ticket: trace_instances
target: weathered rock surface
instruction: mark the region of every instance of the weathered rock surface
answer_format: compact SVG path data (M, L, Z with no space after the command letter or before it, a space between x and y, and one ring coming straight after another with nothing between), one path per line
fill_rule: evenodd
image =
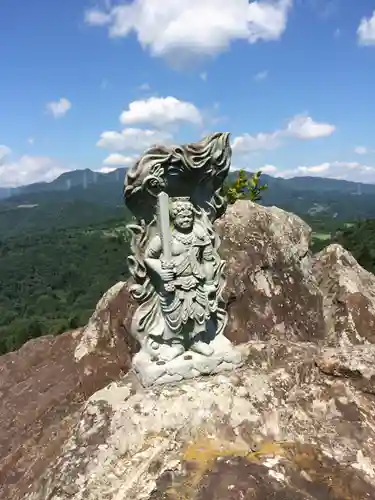
M0 498L8 500L21 498L28 488L31 482L41 474L58 454L61 446L69 434L77 419L77 411L90 395L128 371L131 364L131 358L136 348L132 339L126 332L126 326L122 325L124 316L128 316L132 305L126 283L118 283L106 293L99 303L86 328L69 332L57 337L48 336L28 342L19 351L5 355L0 358Z
M247 202L237 202L217 224L222 240L222 256L227 259L229 319L226 335L245 352L246 364L234 373L201 378L148 390L141 387L129 370L132 355L139 349L128 333L133 306L126 283L118 283L103 297L87 327L55 338L47 337L29 342L20 351L0 357L0 498L8 500L129 499L168 500L307 499L352 500L375 499L375 405L372 361L374 357L375 277L361 268L350 254L335 244L312 258L308 250L311 230L301 219L276 208L266 208Z
M346 341L356 345L367 341L375 344L375 276L362 268L350 253L337 244L329 246L316 256L313 263L312 272L323 294L324 300L324 310L327 333L327 341L334 345L339 341Z
M167 500L287 499L296 500L358 500L375 498L375 472L374 468L375 446L375 402L354 388L349 381L329 378L323 375L312 361L319 349L311 343L271 342L266 343L256 341L241 347L247 358L246 366L234 373L187 381L178 384L144 390L129 376L92 395L82 411L80 420L57 462L38 484L37 492L29 496L28 500L134 499Z
M337 377L347 377L353 380L354 385L366 393L375 395L375 345L371 344L357 345L353 346L350 344L342 344L340 347L323 349L317 359L317 366L325 373Z
M323 339L325 335L325 328L322 305L323 297L315 279L311 272L309 246L311 231L310 227L298 217L275 207L269 208L260 206L249 201L235 203L217 223L217 228L222 239L221 254L227 261L227 281L226 297L229 303L229 321L226 333L230 340L239 343L254 339L265 340L273 337L312 341Z

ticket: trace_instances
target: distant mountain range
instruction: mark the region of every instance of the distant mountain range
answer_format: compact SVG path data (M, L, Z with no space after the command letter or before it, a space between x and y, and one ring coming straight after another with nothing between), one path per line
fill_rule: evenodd
M6 199L17 196L19 199L25 195L36 193L44 193L54 191L69 191L74 188L86 189L94 184L115 184L122 188L122 183L125 177L126 172L126 168L119 168L109 173L102 173L90 170L91 169L77 170L64 173L51 182L41 182L15 188L4 188L0 187L0 199ZM268 184L270 188L278 188L297 191L331 192L336 191L343 193L356 195L369 194L375 194L375 184L367 184L341 180L316 177L295 177L287 179L262 174L262 181ZM231 172L228 176L233 177L236 172Z
M0 188L0 236L22 232L27 230L44 229L47 219L49 227L59 227L78 224L85 225L93 221L103 220L107 217L115 217L124 213L122 192L126 169L120 168L107 174L95 172L89 169L72 171L63 174L51 182L36 183L12 189ZM260 182L268 184L268 190L263 193L262 203L267 206L275 205L304 217L309 216L323 216L345 221L349 221L361 218L375 218L375 185L351 182L341 180L313 177L297 177L289 179L277 178L263 174ZM233 179L237 173L231 172L229 177Z
M87 188L90 184L112 182L122 182L126 172L125 168L120 168L112 172L106 174L90 170L91 169L77 170L64 173L51 182L41 182L14 188L4 188L0 187L0 201L15 196L20 196L32 193L42 193L54 191L66 191L76 187Z

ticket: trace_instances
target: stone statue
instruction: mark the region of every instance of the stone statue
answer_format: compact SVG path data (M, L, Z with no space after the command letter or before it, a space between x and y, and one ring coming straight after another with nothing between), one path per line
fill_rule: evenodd
M231 152L228 133L215 133L197 143L171 147L156 146L149 149L126 174L124 193L125 203L137 219L137 223L127 226L132 234L132 254L129 258L129 268L135 282L130 291L139 304L132 320L131 332L141 345L141 351L134 356L133 365L144 385L176 381L206 373L212 373L238 366L242 357L223 334L227 318L221 294L225 283L223 269L225 263L218 254L219 239L213 228L213 221L222 214L226 208L225 199L222 195L222 186L230 168Z

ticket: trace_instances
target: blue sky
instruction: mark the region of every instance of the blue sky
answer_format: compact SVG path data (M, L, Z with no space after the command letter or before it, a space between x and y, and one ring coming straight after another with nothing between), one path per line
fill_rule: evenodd
M86 167L102 171L129 164L146 148L156 142L184 142L197 140L209 131L226 130L232 132L233 168L260 169L277 176L316 175L375 183L375 0L258 0L135 0L131 1L49 0L18 1L2 0L0 4L0 53L1 67L0 90L0 186L13 186L44 180L51 180L64 171Z

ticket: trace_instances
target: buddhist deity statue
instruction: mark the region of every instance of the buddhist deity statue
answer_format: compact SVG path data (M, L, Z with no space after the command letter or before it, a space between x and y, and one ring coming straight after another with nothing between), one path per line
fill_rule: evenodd
M225 280L223 272L224 262L218 254L219 239L213 228L213 222L225 209L225 200L221 194L223 182L229 170L231 154L228 134L219 133L209 136L200 142L183 146L168 148L160 146L149 149L127 174L124 193L126 204L137 218L137 223L128 226L132 234L132 254L129 258L129 267L135 282L130 291L140 304L132 320L132 333L141 345L141 351L134 357L133 365L145 384L162 383L191 377L207 371L216 372L240 363L240 356L223 334L227 316L221 295Z

